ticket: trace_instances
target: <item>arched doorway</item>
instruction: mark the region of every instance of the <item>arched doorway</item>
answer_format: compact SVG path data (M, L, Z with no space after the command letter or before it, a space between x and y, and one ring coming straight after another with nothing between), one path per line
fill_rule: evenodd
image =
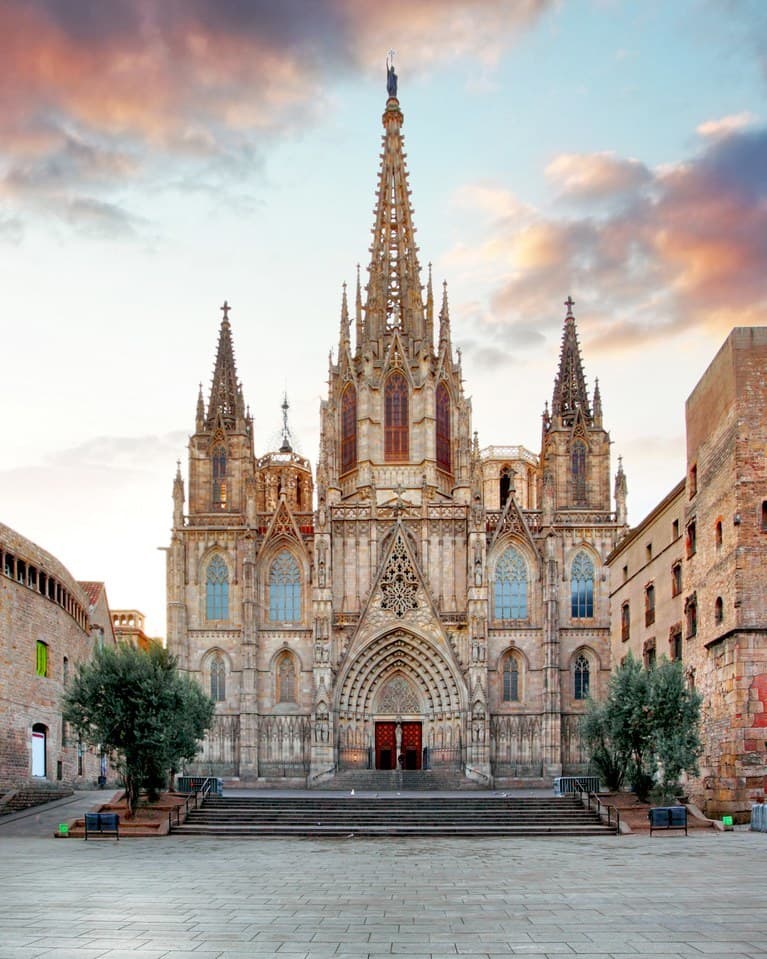
M32 726L32 777L46 778L47 769L47 727L43 724L37 723Z

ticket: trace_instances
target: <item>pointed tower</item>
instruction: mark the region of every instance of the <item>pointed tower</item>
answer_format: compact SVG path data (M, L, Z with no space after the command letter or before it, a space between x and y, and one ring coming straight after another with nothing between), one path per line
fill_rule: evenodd
M602 404L598 384L595 388L593 409L589 398L573 310L574 300L568 296L561 345L559 367L555 379L550 413L544 412L541 460L542 496L552 509L588 509L610 512L609 435L602 426Z

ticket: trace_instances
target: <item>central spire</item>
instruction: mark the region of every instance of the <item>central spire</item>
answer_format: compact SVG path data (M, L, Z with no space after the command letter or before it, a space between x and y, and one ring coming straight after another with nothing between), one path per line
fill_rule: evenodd
M211 388L205 427L211 429L218 423L229 429L233 429L244 416L244 405L241 388L237 378L229 313L231 308L226 300L220 309L224 314L220 329L216 360Z
M424 338L424 306L421 293L420 270L414 236L415 232L402 134L403 116L397 96L397 77L392 63L387 59L387 91L389 95L383 117L384 129L371 252L366 307L366 331L368 339L378 339L396 329L418 341Z
M564 304L567 308L562 339L559 370L555 383L552 404L552 415L561 417L562 423L566 426L572 425L578 410L582 410L588 425L593 425L592 417L573 311L574 302L569 295Z

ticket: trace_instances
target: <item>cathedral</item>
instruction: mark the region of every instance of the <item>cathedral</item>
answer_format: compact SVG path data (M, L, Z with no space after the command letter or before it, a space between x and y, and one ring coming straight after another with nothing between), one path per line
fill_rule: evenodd
M464 390L460 355L453 347L446 285L435 300L430 266L424 280L416 246L396 79L390 68L367 283L357 278L354 300L343 291L337 352L320 412L320 447L316 469L293 449L287 427L279 450L255 454L252 421L237 374L228 306L225 302L208 402L201 391L189 444L188 499L180 466L173 485L173 531L167 555L168 647L216 701L216 719L192 771L261 784L320 785L358 770L436 770L489 787L585 770L577 729L587 696L605 692L611 664L608 556L626 529L626 480L619 466L611 503L610 450L598 385L588 393L572 306L569 296L551 404L543 411L540 453L509 445L480 447Z

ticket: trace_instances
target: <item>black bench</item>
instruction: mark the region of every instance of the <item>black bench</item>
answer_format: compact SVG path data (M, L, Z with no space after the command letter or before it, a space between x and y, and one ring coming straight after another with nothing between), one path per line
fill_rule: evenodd
M687 828L687 815L688 811L686 806L672 806L668 807L654 807L648 810L648 816L650 824L650 836L654 829L684 829L686 835L688 835Z
M119 841L119 814L111 812L106 812L94 813L85 813L84 819L85 821L85 841L90 835L113 836Z

